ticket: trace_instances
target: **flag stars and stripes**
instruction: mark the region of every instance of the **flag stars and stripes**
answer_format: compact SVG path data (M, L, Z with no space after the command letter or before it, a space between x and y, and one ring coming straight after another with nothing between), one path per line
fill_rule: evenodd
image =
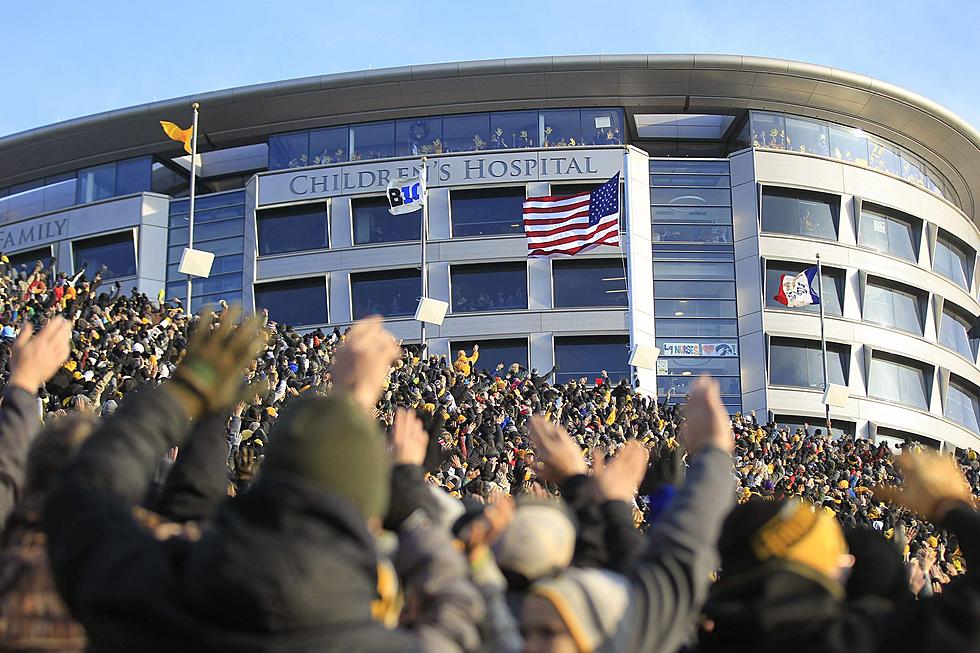
M563 256L571 256L602 245L619 246L619 172L614 177L589 193L581 193L569 196L549 196L531 197L524 201L523 218L528 247L528 258Z

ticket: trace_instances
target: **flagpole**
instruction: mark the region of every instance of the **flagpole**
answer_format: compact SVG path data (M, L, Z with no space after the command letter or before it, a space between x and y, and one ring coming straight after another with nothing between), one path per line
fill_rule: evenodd
M426 251L428 206L427 205L427 180L426 169L427 157L422 155L421 159L420 184L422 192L422 211L420 233L420 255L421 277L421 302L424 302L427 297ZM420 320L421 340L420 358L425 357L426 339L426 324L425 320Z
M820 297L819 308L821 343L824 386L825 414L828 438L830 436L831 428L830 405L827 396L827 392L829 389L829 380L827 350L825 331L824 293L822 277L822 265L820 255L818 252L816 256L817 263L818 293Z
M194 226L195 193L196 185L196 159L198 124L198 115L199 103L195 102L192 104L193 112L193 118L191 152L191 174L190 183L189 216L188 248L193 250ZM192 287L192 275L188 273L186 283L186 310L189 315L191 313Z

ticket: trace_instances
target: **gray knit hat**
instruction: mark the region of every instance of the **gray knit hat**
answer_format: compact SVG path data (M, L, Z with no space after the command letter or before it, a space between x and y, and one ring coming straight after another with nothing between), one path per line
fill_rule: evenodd
M568 567L574 554L576 535L574 522L565 505L557 501L530 501L519 502L511 522L502 536L493 546L493 552L500 570L520 575L532 582L541 578L553 577Z

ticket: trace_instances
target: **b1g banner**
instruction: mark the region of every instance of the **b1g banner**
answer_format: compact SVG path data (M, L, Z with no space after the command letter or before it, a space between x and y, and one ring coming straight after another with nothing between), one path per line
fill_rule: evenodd
M420 176L394 180L387 185L387 194L390 206L390 213L394 215L409 213L421 209L425 191L424 182Z

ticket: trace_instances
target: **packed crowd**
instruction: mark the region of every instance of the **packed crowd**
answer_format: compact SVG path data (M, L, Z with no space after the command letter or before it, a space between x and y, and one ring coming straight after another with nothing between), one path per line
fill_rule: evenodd
M478 346L448 359L396 344L375 319L344 331L300 333L261 314L242 321L236 308L219 307L219 315L189 316L178 303L104 286L99 272L64 273L13 267L0 257L0 368L6 372L0 415L0 648L10 650L263 650L587 651L976 650L980 645L980 523L972 501L980 491L980 462L972 449L955 457L906 452L897 457L887 445L810 428L788 429L747 414L726 415L712 379L698 380L684 406L658 404L620 380L552 382L555 373L512 365L483 370Z

